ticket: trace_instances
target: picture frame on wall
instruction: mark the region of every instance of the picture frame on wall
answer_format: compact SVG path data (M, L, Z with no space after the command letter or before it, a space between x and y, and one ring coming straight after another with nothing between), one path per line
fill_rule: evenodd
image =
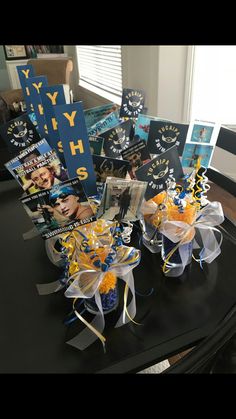
M20 59L27 58L27 53L25 45L4 45L4 51L6 59L7 60L15 60Z

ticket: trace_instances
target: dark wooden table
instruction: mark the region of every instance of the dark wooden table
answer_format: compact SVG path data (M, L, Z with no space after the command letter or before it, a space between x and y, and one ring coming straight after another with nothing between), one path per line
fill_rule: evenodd
M221 320L236 301L236 287L235 274L236 270L235 243L226 235L223 242L221 255L210 265L204 264L204 271L194 260L181 278L166 278L162 275L160 267L161 261L159 254L152 254L145 248L141 247L142 257L140 265L134 270L137 307L136 321L141 322L141 327L131 323L117 329L113 327L122 308L122 298L117 312L106 316L106 327L104 333L107 339L105 355L100 341L96 341L89 348L82 352L65 343L83 328L79 320L66 327L64 321L71 309L71 300L65 298L62 291L46 296L39 296L36 287L36 283L46 283L57 279L59 272L46 256L44 241L39 236L25 242L21 235L32 227L30 220L18 199L22 193L15 180L0 182L1 263L0 322L0 373L122 373L137 372L151 365L193 346L213 331L217 324ZM223 226L236 237L236 228L227 220ZM138 247L139 236L134 234L134 243ZM151 296L142 296L149 293L153 289ZM120 292L122 297L122 286Z

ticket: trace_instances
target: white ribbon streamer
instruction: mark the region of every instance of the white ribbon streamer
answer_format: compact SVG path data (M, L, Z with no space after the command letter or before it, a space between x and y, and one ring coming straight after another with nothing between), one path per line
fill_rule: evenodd
M186 247L180 245L185 244L191 241L194 233L194 229L198 229L202 242L202 249L200 253L200 258L196 259L198 262L203 261L210 263L221 253L221 246L223 238L222 233L214 226L220 225L224 220L224 216L221 202L215 201L210 203L197 213L197 217L195 221L192 225L179 221L163 221L159 229L161 233L174 243L180 242L178 249L184 270L188 256L186 251ZM198 238L195 236L194 244L195 242L194 248L199 247ZM219 242L215 236L215 232L219 235Z

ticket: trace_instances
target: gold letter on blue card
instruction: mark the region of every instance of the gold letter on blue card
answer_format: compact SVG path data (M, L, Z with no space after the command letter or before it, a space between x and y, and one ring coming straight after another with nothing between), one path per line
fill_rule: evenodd
M82 102L75 102L77 103L56 106L54 107L56 120L58 124L58 129L63 148L66 165L70 178L78 176L78 177L82 183L84 189L87 196L97 195L96 180L90 148L83 109Z
M40 91L44 113L46 120L48 132L49 139L48 140L52 148L56 150L61 161L65 166L65 161L62 147L58 130L57 123L54 110L55 106L62 105L66 104L67 90L69 90L69 86L65 85L56 85L50 86L42 87L41 91Z
M27 95L26 80L28 79L35 76L34 71L34 69L32 65L22 65L20 66L16 66L20 82L23 93L23 94L27 109L28 112L32 112L35 110L31 108L31 103L28 93Z
M41 88L48 85L47 77L45 76L36 76L38 77L33 77L26 79L25 83L26 85L26 91L31 103L33 107L37 122L39 131L42 137L48 138L47 130L46 121L44 114L40 92L41 92Z

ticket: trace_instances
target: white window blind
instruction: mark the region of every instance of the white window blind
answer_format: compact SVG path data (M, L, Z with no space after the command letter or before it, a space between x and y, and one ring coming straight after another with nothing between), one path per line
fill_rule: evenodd
M121 46L117 45L82 45L77 47L77 52L79 71L79 82L80 86L84 87L108 99L117 103L121 103L122 89L122 69L121 50Z

